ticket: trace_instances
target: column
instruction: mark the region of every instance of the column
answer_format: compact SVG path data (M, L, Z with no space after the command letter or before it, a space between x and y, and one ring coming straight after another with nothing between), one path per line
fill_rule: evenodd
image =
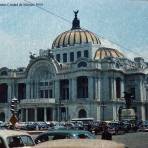
M26 99L30 99L30 83L28 79L26 82Z
M114 94L114 79L115 78L111 77L111 100L114 100L115 99Z
M11 93L11 83L6 84L8 85L8 90L7 103L9 104L10 103L12 98ZM8 107L8 111L7 112L8 118L11 116L10 107Z
M137 82L136 81L137 85L137 89L135 91L136 94L135 95L137 101L142 101L143 100L143 96L142 83L142 78L139 78Z
M146 120L145 115L146 115L145 112L145 106L143 104L141 107L141 118L144 122Z
M37 108L34 108L35 114L35 123L37 120Z
M33 99L33 80L31 80L30 83L30 98Z
M8 102L10 102L12 97L11 94L11 83L6 84L8 85Z
M28 108L26 108L26 122L28 122Z
M35 80L34 80L34 99L38 98L37 97L36 95L37 95L36 91L37 89L36 90L37 85L37 81Z
M94 85L93 81L93 77L88 77L88 96L90 100L93 100L94 98L94 86L93 83Z
M55 83L55 88L54 86L55 90L54 96L56 100L59 100L60 94L60 85L59 80L56 80Z
M36 79L34 82L34 99L37 99L38 97L38 81Z
M122 92L125 92L124 87L124 81L125 80L121 79L121 97L124 97L124 93Z
M52 120L55 121L55 108L54 107L50 110L52 110Z
M71 86L72 90L71 94L72 96L72 100L75 101L77 97L77 80L78 79L74 78L72 80L72 88Z
M69 79L69 99L71 102L72 98L72 79Z
M47 121L47 111L45 107L44 110L44 121Z
M101 98L101 80L102 79L98 78L98 99L100 102Z
M99 92L98 83L98 79L99 78L95 77L94 86L95 84L94 88L95 86L94 90L95 88L95 100L99 100L98 97L98 90Z
M18 83L15 82L15 97L19 99L18 96Z
M15 95L15 83L14 78L11 82L11 87L12 85L11 90L11 96L12 94L11 98L13 98Z
M39 87L39 81L37 79L36 84L36 98L37 98L41 97L39 95L39 89L40 85Z
M111 99L114 100L116 99L116 90L115 85L116 87L115 83L116 83L113 77L111 79Z
M117 120L117 106L115 105L113 105L113 120Z
M101 107L99 106L97 106L97 118L95 118L99 121L101 121Z

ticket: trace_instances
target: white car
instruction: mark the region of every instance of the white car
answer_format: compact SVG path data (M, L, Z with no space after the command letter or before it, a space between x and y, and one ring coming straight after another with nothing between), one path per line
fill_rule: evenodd
M125 144L115 142L115 141L106 140L94 139L82 139L84 140L80 139L62 139L60 140L54 140L41 143L35 146L34 148L129 148L124 145Z
M35 144L32 138L28 133L20 131L10 130L0 130L0 148L9 148L18 147L22 147L29 148L35 145Z

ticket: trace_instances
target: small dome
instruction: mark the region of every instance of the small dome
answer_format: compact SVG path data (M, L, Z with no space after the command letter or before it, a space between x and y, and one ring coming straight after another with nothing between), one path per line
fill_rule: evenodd
M65 32L59 35L54 41L52 45L52 48L57 48L70 46L74 46L76 44L90 43L95 44L101 44L99 39L91 32L87 30L81 29L72 29L70 30Z
M98 59L102 59L106 57L111 57L118 58L116 57L120 58L123 58L124 56L121 52L115 49L110 48L106 48L102 47L103 48L100 48L96 51L94 59L97 60Z

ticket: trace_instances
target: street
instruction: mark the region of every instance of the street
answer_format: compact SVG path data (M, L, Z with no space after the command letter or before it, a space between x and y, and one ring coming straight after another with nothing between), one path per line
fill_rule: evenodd
M115 141L123 143L129 147L127 148L148 148L148 132L138 132L136 133L127 133L123 135L113 135L112 139L114 140L112 141ZM96 136L100 139L101 137L100 135Z

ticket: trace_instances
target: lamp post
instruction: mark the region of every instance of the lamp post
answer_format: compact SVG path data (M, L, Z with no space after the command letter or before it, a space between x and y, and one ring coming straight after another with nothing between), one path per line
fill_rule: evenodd
M18 99L14 97L11 101L11 110L12 114L17 114L17 108L18 110L17 106L18 104Z
M17 108L18 103L18 99L14 97L11 101L11 107L10 112L11 110L12 115L10 119L11 125L12 123L12 128L14 129L15 128L15 124L18 120L17 116L18 112L18 106Z
M104 122L104 110L107 105L104 104L104 101L102 101L100 106L102 107L102 119Z

